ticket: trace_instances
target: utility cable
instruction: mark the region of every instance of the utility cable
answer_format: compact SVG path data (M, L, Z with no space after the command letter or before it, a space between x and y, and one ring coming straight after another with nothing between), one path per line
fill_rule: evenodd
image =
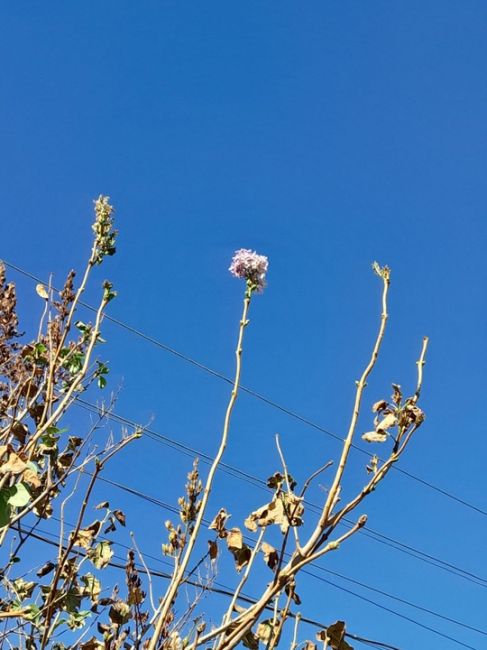
M115 317L105 314L107 320L159 348L213 376L230 384L234 383L232 379L189 356L162 342ZM343 443L343 438L322 426L256 391L241 385L240 390L294 419ZM487 516L487 511L440 487L393 464L392 469L430 489L480 514ZM5 266L37 282L46 284L42 279L20 267L3 259ZM355 444L351 444L352 448L367 456L371 455L367 451ZM80 300L80 305L93 312L98 309Z

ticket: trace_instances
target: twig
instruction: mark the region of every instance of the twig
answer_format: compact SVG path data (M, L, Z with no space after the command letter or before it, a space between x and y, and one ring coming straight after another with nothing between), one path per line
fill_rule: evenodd
M275 434L276 446L280 457L284 472L288 493L291 494L292 492L290 484L288 471L283 452L280 445L279 434ZM292 528L295 540L296 548L299 553L301 549L297 527L292 525L292 524L297 507L297 503L294 508L292 513L289 513L286 505L284 501L283 502L285 512L288 519L289 526Z
M220 446L211 466L209 472L201 501L201 506L191 535L183 557L161 603L155 629L149 644L147 650L155 650L161 633L165 623L168 612L177 593L188 564L200 530L212 487L215 474L225 450L228 438L231 416L237 397L240 383L242 347L245 328L248 324L248 314L251 298L251 292L246 288L236 350L236 368L232 391L225 416Z
M136 542L134 533L131 530L130 535L135 549L144 568L148 579L149 587L149 594L150 602L154 612L158 609L154 606L153 596L153 592L152 577L142 554Z

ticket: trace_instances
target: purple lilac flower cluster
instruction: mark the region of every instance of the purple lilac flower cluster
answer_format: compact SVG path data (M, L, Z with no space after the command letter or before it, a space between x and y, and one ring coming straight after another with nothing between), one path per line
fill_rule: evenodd
M249 249L239 249L233 256L229 271L236 277L245 279L251 283L256 291L262 292L266 285L265 280L265 275L268 269L268 258Z

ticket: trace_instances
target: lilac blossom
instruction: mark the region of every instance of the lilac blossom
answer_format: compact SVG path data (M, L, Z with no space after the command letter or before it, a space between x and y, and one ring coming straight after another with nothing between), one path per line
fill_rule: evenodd
M268 269L268 258L249 249L240 249L234 253L229 271L236 277L245 279L253 285L258 292L262 292L266 285L265 280L265 275Z

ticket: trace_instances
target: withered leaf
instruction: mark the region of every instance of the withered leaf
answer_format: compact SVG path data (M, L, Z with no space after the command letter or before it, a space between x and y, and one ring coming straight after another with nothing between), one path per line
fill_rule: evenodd
M109 508L109 503L107 500L96 505L95 508L96 510L107 509Z
M117 625L122 625L128 622L131 616L130 611L130 607L123 601L119 600L113 604L109 611L109 617L112 622Z
M220 538L225 538L227 532L225 526L226 521L231 515L227 512L225 508L221 508L209 526L209 530L215 530Z
M22 578L18 578L12 582L17 596L20 601L24 600L31 597L34 589L37 585L37 583L32 581L27 582Z
M263 542L261 548L262 554L263 552L265 562L271 570L274 570L278 564L279 558L278 553L274 547L266 542Z
M75 538L73 543L75 546L79 546L86 549L89 549L93 541L96 537L100 531L102 522L97 520L86 528L79 530Z
M27 426L21 422L17 421L12 424L11 430L16 439L22 444L24 444L27 436L29 432Z
M89 550L88 556L96 568L101 569L105 568L109 563L113 554L110 543L109 541L103 541L98 543L95 547Z
M279 472L275 472L272 476L268 478L266 482L268 487L278 490L284 483L287 487L287 483L288 481L292 491L296 487L297 483L291 475L287 473L287 481L285 475L284 475Z
M299 606L301 604L301 600L297 593L295 591L295 581L286 584L285 587L285 592L287 596L290 596L294 603Z
M345 640L345 634L346 630L344 621L338 621L329 626L324 630L318 632L316 635L317 640L326 641L328 642L332 650L353 650L353 647L348 644Z
M218 555L218 545L216 541L212 540L208 540L209 552L208 550L210 558L212 561L217 559Z
M226 539L228 548L234 557L236 565L237 572L240 572L245 565L249 562L251 555L251 550L243 541L243 536L239 528L234 528L226 532L227 534Z
M303 650L317 650L317 645L313 642L309 640L308 639L305 643Z
M89 597L93 604L97 604L101 590L101 583L95 576L89 573L80 578L84 585L83 595Z
M371 431L365 433L361 436L363 440L370 443L377 442L384 442L388 439L388 434L383 431Z
M36 286L36 293L42 298L46 300L49 300L49 296L48 292L43 284L38 283Z
M273 638L275 633L275 628L277 628L277 621L275 626L273 619L267 619L258 624L256 635L264 644L268 644ZM279 638L275 639L276 646L279 642Z
M9 455L7 462L3 463L0 468L0 472L3 474L9 473L14 475L22 473L27 467L27 465L16 453L12 451Z
M249 650L258 650L259 644L259 639L250 629L242 639L242 643L244 647L249 648Z
M387 415L377 424L376 429L377 432L381 431L385 431L390 428L394 426L397 422L397 418L395 414L394 413L390 413Z
M43 565L37 572L36 575L39 577L43 577L49 573L54 569L56 565L53 562L49 561Z
M387 408L388 404L385 400L380 400L373 404L372 409L373 412L379 412Z
M413 403L410 403L406 405L404 410L406 415L409 422L414 423L417 427L424 421L425 415L423 411Z
M297 496L292 493L283 492L276 495L272 501L255 511L251 513L244 523L247 528L252 531L256 531L258 527L261 527L273 524L279 525L283 535L288 530L289 526L298 526L302 524L301 516L304 510L302 503L302 498Z
M393 391L392 398L393 402L398 406L401 402L402 398L402 394L401 387L400 386L396 384L392 384Z
M82 643L79 647L80 650L104 650L105 646L105 644L98 640L93 636L92 638L84 643Z
M113 511L113 515L122 526L126 526L126 517L123 511L122 511L118 509Z
M22 475L22 480L33 488L37 488L41 486L41 482L36 472L29 468L25 469Z
M74 436L70 436L68 440L68 451L76 451L77 448L82 445L83 439L80 437Z

